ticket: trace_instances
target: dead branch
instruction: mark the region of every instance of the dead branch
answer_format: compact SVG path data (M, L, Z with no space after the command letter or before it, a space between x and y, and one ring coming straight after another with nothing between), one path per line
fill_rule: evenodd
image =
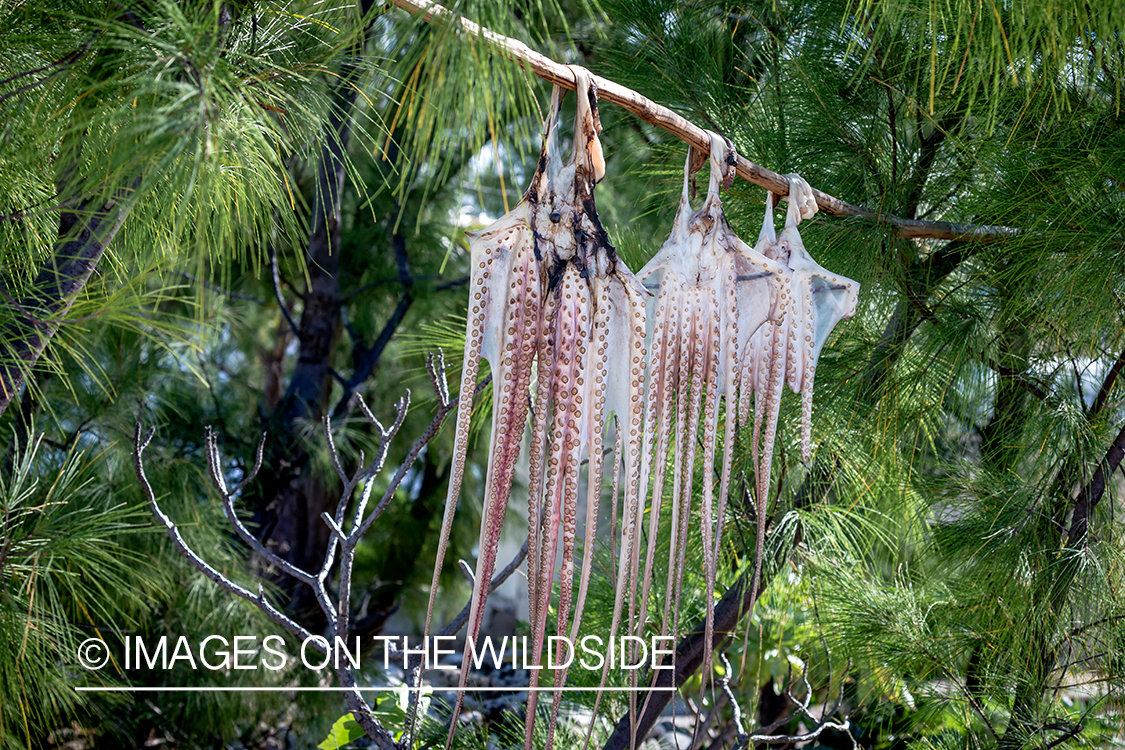
M228 490L223 476L215 436L208 429L205 444L210 477L223 498L224 511L239 537L265 559L314 589L318 601L328 620L328 633L324 644L305 628L270 603L260 583L256 595L232 581L210 565L186 543L174 521L160 508L144 470L143 455L155 432L154 427L142 438L142 427L138 421L134 435L134 460L136 473L155 516L165 527L176 548L202 573L225 589L250 602L304 643L310 643L326 654L340 635L347 638L348 602L352 556L358 537L358 524L353 524L353 534L344 536L340 567L339 608L335 608L324 583L333 565L338 538L333 534L323 567L317 577L284 561L253 537L238 518L233 507L233 497L255 477L261 465L264 436L258 447L255 466L233 490ZM374 716L371 708L362 695L346 659L336 661L337 678L342 686L353 689L345 693L346 705L376 747L396 750L398 746L393 737ZM342 517L346 501L358 481L374 466L374 462L357 472L345 488L338 517ZM398 417L392 430L380 430L385 440L391 438L405 415L406 397L398 404ZM385 443L375 461L380 463L385 454ZM332 446L333 459L339 460Z
M344 484L334 517L324 514L323 518L332 532L321 568L315 575L284 560L251 534L238 517L232 500L257 474L261 466L265 435L258 445L254 466L232 490L227 488L215 435L208 429L204 440L210 478L222 497L224 512L239 537L265 561L312 588L328 623L327 643L335 643L338 636L346 638L349 631L351 580L355 549L363 533L370 525L363 522L373 485L369 480L383 468L390 442L400 429L408 408L408 393L396 404L396 417L390 427L385 427L360 398L360 408L380 437L379 447L374 458L365 465L361 452L360 467L349 477L345 472L333 439L329 421L325 419L325 433L333 465ZM139 422L134 437L135 468L154 514L164 525L178 550L200 571L224 588L256 605L273 620L303 641L311 638L312 633L268 602L261 585L256 595L232 581L209 565L186 543L175 524L160 508L144 470L143 454L153 434L152 429L142 441ZM356 689L345 694L348 707L377 747L396 748L395 740L376 719L360 691ZM336 564L336 552L340 550L338 599L334 603L325 583ZM392 495L420 450L417 445L393 479L386 493ZM337 676L342 686L356 687L355 677L346 661L337 663ZM444 393L444 366L443 362L429 367L439 393ZM347 511L360 484L363 488L355 505L348 532L344 530ZM320 641L313 639L313 643L320 649Z
M735 729L736 735L734 750L742 750L756 743L768 744L786 744L809 741L819 737L827 728L850 733L850 722L847 718L842 722L829 721L827 717L834 715L843 703L844 681L841 680L839 695L833 707L824 709L820 718L813 717L808 708L813 692L807 678L807 668L803 670L800 678L806 689L805 701L798 701L793 695L791 689L786 688L786 695L797 707L798 712L816 723L810 731L795 735L773 735L768 733L777 727L791 720L791 715L753 734L746 731L743 724L741 709L730 687L731 666L725 654L721 652L720 657L726 670L719 683L723 693L731 704L733 712L732 723ZM787 683L792 684L791 668Z
M514 61L522 68L545 80L572 90L576 87L574 74L570 67L556 62L519 41L496 33L454 13L430 0L389 0L396 6L431 23L436 22L459 24L464 33L482 39L501 55ZM846 202L814 188L813 193L821 211L834 216L854 216L895 227L899 237L981 241L995 240L1015 236L1020 230L1008 227L967 223L908 219ZM614 81L590 74L600 98L621 106L639 118L665 130L704 153L710 152L710 137L706 131L675 112ZM789 188L785 177L738 155L737 176L783 197L787 196Z
M745 741L750 744L754 743L773 744L785 744L797 742L806 742L820 736L826 729L832 729L850 734L850 721L846 718L841 722L830 721L829 717L834 716L841 708L844 697L845 680L841 679L837 698L833 706L824 708L819 718L813 716L809 708L813 692L807 677L807 667L802 671L801 680L806 690L805 699L801 701L795 698L790 688L786 688L786 695L796 706L797 712L814 722L813 728L806 732L795 735L774 735L768 734L782 724L791 720L792 715L774 724L762 728L761 732L745 735ZM741 748L742 744L735 747Z
M372 461L365 463L361 451L357 470L348 476L335 444L329 420L325 419L324 430L332 464L343 485L334 516L324 512L322 518L332 532L321 568L313 573L283 559L253 535L237 515L233 500L257 475L262 466L265 437L264 433L256 449L254 465L232 489L226 483L216 434L208 427L204 441L209 477L221 496L224 513L236 533L261 559L311 588L327 620L326 642L333 645L338 637L347 638L350 628L351 578L356 547L364 534L385 509L424 447L436 436L446 416L457 407L458 398L450 398L442 353L427 358L427 369L440 402L436 415L397 469L374 511L366 514L374 484L370 480L383 469L389 445L402 426L409 404L409 390L397 404L394 423L386 427L357 394L358 406L378 436L380 444ZM256 594L239 585L214 568L187 544L174 521L161 509L144 469L143 455L155 432L155 427L143 437L139 422L134 435L134 467L154 515L164 526L178 551L206 576L230 592L254 604L270 618L300 640L307 641L324 654L330 650L312 633L269 602L260 584ZM336 669L341 686L355 689L344 693L349 708L377 748L396 748L400 746L376 719L360 691L347 659L338 661ZM514 559L490 581L492 591L513 574L527 555L526 542ZM468 621L469 604L439 635L454 635ZM331 570L338 570L339 582L335 602L327 586ZM475 386L479 393L491 381L488 376ZM358 490L358 495L351 513L347 513Z

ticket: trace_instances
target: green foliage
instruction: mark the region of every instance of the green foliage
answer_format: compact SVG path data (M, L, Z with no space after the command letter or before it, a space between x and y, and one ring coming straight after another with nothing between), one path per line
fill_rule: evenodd
M126 545L124 536L137 533L146 519L137 509L115 499L98 471L105 458L74 449L63 453L43 449L43 437L38 435L30 445L13 445L0 478L0 681L0 740L6 748L36 747L58 713L90 709L86 695L74 692L74 685L107 685L99 673L88 671L79 660L79 645L92 639L103 645L118 629L135 623L150 590L146 561Z
M322 750L338 750L347 746L356 739L365 736L365 732L354 718L353 714L350 712L340 717L333 725L327 738L316 746Z
M1074 638L1075 631L1107 645L1121 599L1115 581L1121 534L1109 514L1118 501L1113 487L1099 506L1096 535L1075 547L1067 535L1072 499L1115 438L1125 416L1113 365L1122 349L1120 81L1122 22L1117 4L1099 3L1071 12L1052 6L966 4L670 3L621 0L604 5L611 19L607 75L730 136L742 154L779 172L795 170L835 197L904 216L1016 227L1004 241L966 244L901 239L879 226L831 217L802 224L802 235L817 261L864 284L858 315L839 329L818 366L814 432L819 451L811 468L796 461L796 402L786 396L781 427L784 452L774 460L779 502L768 540L799 517L798 573L775 577L755 615L763 653L769 653L769 625L797 634L806 622L822 629L836 669L851 660L856 690L847 701L861 742L881 743L873 727L924 744L972 742L1010 747L1016 739L1046 745L1075 718L1060 718L1078 683L1096 678L1102 707L1120 700L1120 674L1111 649ZM736 185L724 199L728 214L745 238L756 237L761 214L760 192ZM752 555L753 529L734 502L725 537L737 561ZM826 471L832 478L826 504L782 515ZM672 174L678 164L657 150L649 174ZM834 693L823 670L813 682L820 701ZM778 611L770 602L794 596L795 609ZM816 649L818 637L805 631L803 648Z

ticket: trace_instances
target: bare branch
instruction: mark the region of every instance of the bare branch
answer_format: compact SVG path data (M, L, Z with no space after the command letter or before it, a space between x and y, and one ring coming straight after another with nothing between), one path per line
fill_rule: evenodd
M402 426L410 401L410 391L408 390L396 405L396 419L388 431L375 417L359 394L356 397L361 409L370 422L379 430L381 438L380 446L374 459L357 477L362 478L373 476L382 470L390 442ZM370 523L363 523L367 505L372 489L372 484L368 482L356 508L352 524L352 533L358 540L370 527ZM392 480L392 486L396 488L401 480L395 481L400 472L405 476L403 468L412 465L416 455L408 455ZM380 515L385 504L381 501L373 516ZM427 444L433 436L425 437L428 432L423 435Z
M574 70L531 49L521 42L498 34L456 14L430 0L391 0L393 4L427 21L457 24L469 35L482 38L501 55L513 60L522 68L551 83L573 90L576 86ZM814 188L813 193L821 211L833 216L856 216L895 227L900 237L983 241L1007 238L1020 234L1018 229L1000 226L908 219L848 203ZM641 119L667 131L704 153L709 153L711 144L707 131L674 112L613 81L591 74L591 80L602 99L619 105ZM738 154L737 175L784 198L788 195L789 185L784 176L751 162Z
M328 446L330 458L337 474L345 486L350 484L349 478L344 470L332 435L331 424L327 415L322 418L322 423L325 436ZM346 503L346 491L341 498L341 503Z
M292 333L300 339L300 329L289 310L282 293L280 275L275 249L271 246L268 254L271 272L272 283L276 299Z
M724 674L719 684L723 693L732 707L733 715L732 721L736 729L737 740L735 748L741 748L749 738L743 726L740 706L730 687L730 678L733 671L725 652L721 652L719 655L724 667Z
M751 735L747 738L749 742L768 744L785 744L808 741L819 737L825 730L830 729L850 733L850 721L846 719L842 722L822 721L812 730L804 734L792 735Z
M459 567L466 576L470 583L470 584L475 585L475 576L470 564L463 559L459 559L458 562Z
M436 358L434 354L430 353L427 357L426 363L426 367L432 383L438 395L441 406L445 407L449 407L449 394L448 383L445 372L445 367L444 352L439 348Z
M237 494L249 484L257 475L262 465L264 449L266 438L266 434L264 431L255 452L255 463L251 469L235 487L230 494L233 495Z
M321 516L332 532L336 536L340 542L345 543L348 541L347 535L343 531L336 523L332 517L325 511Z
M151 428L143 440L141 434L142 427L138 421L134 434L134 465L136 473L148 500L153 513L164 526L178 551L208 578L230 592L256 605L275 622L303 641L312 637L310 632L274 607L266 598L260 585L257 595L235 583L211 566L192 550L183 538L175 524L160 508L150 483L144 471L143 454L155 432L155 428Z
M368 482L356 509L350 532L344 532L343 521L349 500L360 482L377 474L384 466L390 442L401 429L409 407L409 391L397 402L395 421L386 427L358 396L361 410L379 434L380 446L373 459L348 478L333 439L330 421L325 420L325 435L333 462L344 483L335 519L326 513L321 516L332 533L321 569L314 575L283 560L255 537L237 516L232 499L260 472L263 460L265 434L257 446L254 465L232 490L227 487L216 435L208 428L205 437L205 455L211 480L222 496L224 512L240 538L266 561L311 587L328 623L327 641L349 634L351 577L355 550L361 537L384 508L425 445L437 434L445 417L457 404L457 399L449 399L443 356L429 358L428 367L441 403L439 412L400 465L376 511L368 518L363 518L372 483ZM134 437L135 469L154 515L164 526L178 551L207 577L232 593L254 604L272 620L303 641L310 640L324 654L332 649L313 637L309 631L269 602L261 585L256 593L234 582L207 563L187 544L175 523L159 506L144 470L143 455L155 432L151 429L143 438L139 422ZM382 747L395 747L394 742L374 717L360 690L347 692L348 705L367 732ZM514 560L492 580L490 590L499 586L512 575L527 556L526 541ZM334 605L326 584L340 549L339 570L339 594ZM342 687L357 688L355 676L345 663L337 668L337 676ZM441 635L455 634L468 620L469 609L468 604ZM486 377L476 386L479 393L491 380Z

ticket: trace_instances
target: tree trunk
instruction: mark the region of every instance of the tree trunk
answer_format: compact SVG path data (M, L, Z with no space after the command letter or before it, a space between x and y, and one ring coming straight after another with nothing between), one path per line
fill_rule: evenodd
M334 517L338 499L336 478L319 477L298 437L302 424L321 421L328 410L333 378L332 357L341 320L339 271L341 247L340 206L346 174L346 156L357 95L354 69L344 71L334 90L332 112L322 148L312 206L312 227L305 257L308 282L298 329L298 358L285 394L272 412L267 425L266 465L276 467L275 472L260 479L254 503L262 541L274 548L287 561L306 571L319 571L328 546L329 530L321 517L325 512ZM309 587L283 575L276 581L290 596L287 609L314 633L323 629L326 619ZM361 5L365 15L372 3L366 0ZM361 40L354 53L363 53Z

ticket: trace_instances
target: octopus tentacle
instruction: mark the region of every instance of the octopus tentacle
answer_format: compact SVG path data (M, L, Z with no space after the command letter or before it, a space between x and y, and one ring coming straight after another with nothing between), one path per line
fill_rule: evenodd
M525 421L527 417L531 367L536 351L534 337L529 334L539 316L539 269L530 247L517 247L510 277L504 327L508 335L498 365L494 369L494 390L490 461L486 477L485 506L482 520L474 589L470 607L468 638L476 640L482 624L487 586L495 569L496 554L504 521ZM472 653L467 649L463 658L460 687L466 687ZM464 694L459 690L455 712L459 714Z
M608 537L609 549L608 561L610 568L610 580L616 581L618 574L615 557L616 548L620 494L620 486L622 455L624 448L621 421L615 419L614 434L615 442L613 452L614 459L612 476L611 499L611 512Z
M454 456L446 504L439 536L439 544L427 610L424 634L428 636L443 562L448 546L454 513L462 484L471 421L472 403L482 350L485 324L482 310L487 305L488 289L486 284L489 273L483 260L478 267L474 265L470 287L470 312L463 359L462 380L454 441Z
M615 307L627 320L611 328L623 341L610 343L611 372L628 371L630 378L629 388L621 393L612 388L606 409L618 417L618 443L622 432L629 435L615 461L614 494L616 500L619 471L625 485L621 517L621 546L617 557L614 605L609 634L610 644L616 640L624 615L630 626L627 631L634 636L643 626L652 566L647 560L640 601L641 615L635 613L641 541L640 527L644 512L644 497L650 466L642 457L649 455L647 445L642 449L638 436L645 435L648 440L652 432L644 427L647 420L655 419L651 403L643 394L667 388L664 379L657 383L646 381L644 376L646 323L652 317L642 312L645 304L640 284L624 287L630 301ZM605 689L611 664L608 658L603 664L599 687ZM658 334L653 345L664 356L667 341ZM595 697L593 715L597 715L602 696L600 689ZM595 724L591 722L584 746L589 746ZM631 715L636 715L635 693L631 693ZM659 307L665 317L675 307ZM665 321L657 321L657 331L667 326ZM636 671L631 673L631 684L635 686ZM659 507L657 503L652 508L659 519ZM655 536L650 532L650 546Z
M720 362L720 348L722 344L718 311L714 309L710 322L709 340L703 350L710 353L709 361L701 363L706 369L707 392L703 415L705 439L702 472L702 494L700 511L706 599L704 653L703 664L711 664L711 638L714 620L714 591L717 574L717 559L714 545L716 537L714 510L714 478L715 448L717 441ZM702 680L702 690L706 692L711 671L705 670ZM726 443L724 439L723 465L727 465ZM710 303L715 307L713 298Z
M584 398L587 348L590 324L587 311L590 307L589 290L574 267L566 269L559 292L560 300L555 326L558 338L555 343L559 350L569 352L570 357L556 359L555 378L556 393L552 434L553 448L548 460L546 494L552 511L543 549L540 583L544 581L544 571L551 572L561 538L562 565L560 571L560 597L558 609L558 632L565 633L570 611L574 569L579 469L585 446L588 404ZM538 665L546 634L546 615L545 598L549 598L550 587L540 592L540 611L532 625L533 644L532 663ZM533 671L533 686L529 693L529 727L533 727L535 685L538 674Z
M681 504L684 483L682 457L684 453L684 442L694 442L695 435L687 435L687 401L684 397L682 388L690 387L691 347L692 333L694 329L694 309L689 296L685 305L686 331L681 331L678 337L678 358L676 411L673 447L673 461L672 502L670 523L671 533L666 588L661 635L667 635L674 601L678 607L678 598L674 599L674 584L679 552ZM690 497L691 477L686 480L688 487L688 497Z
M675 574L674 601L678 606L673 608L672 633L679 634L679 610L678 603L681 599L694 487L694 470L705 379L704 370L710 344L709 325L710 312L705 290L700 289L693 293L693 319L692 332L689 342L691 357L689 368L690 385L686 428L683 437L683 453L678 458L683 482L681 500L678 551L672 570ZM713 450L713 442L705 435L704 442ZM709 478L704 478L705 486Z
M652 487L647 549L640 598L643 613L647 612L664 491L666 462L662 460L648 460L655 450L655 456L666 457L671 430L671 418L675 394L679 388L679 347L674 345L683 303L677 288L661 284L658 317L651 356L654 363L662 363L662 367L653 366L649 379L649 390L644 442L644 464L641 475L641 486L647 489L650 472L652 476ZM638 627L644 627L644 614Z
M536 397L532 416L529 461L529 479L527 576L529 581L539 581L541 535L543 508L542 502L544 483L544 466L546 459L548 412L551 384L551 376L554 366L552 352L541 324L537 338L538 356ZM538 613L540 590L539 586L529 586L529 612L533 618ZM544 306L544 317L550 317L553 304L549 299Z
M854 281L827 271L813 260L805 248L797 228L801 220L810 218L816 211L816 203L808 183L797 175L786 175L795 199L791 201L784 230L779 241L785 241L789 248L789 266L793 270L796 293L802 305L801 330L798 340L800 363L797 377L790 381L790 387L801 395L801 439L802 459L807 462L811 453L811 419L814 377L818 359L829 335L837 323L854 315L858 299L859 285Z

